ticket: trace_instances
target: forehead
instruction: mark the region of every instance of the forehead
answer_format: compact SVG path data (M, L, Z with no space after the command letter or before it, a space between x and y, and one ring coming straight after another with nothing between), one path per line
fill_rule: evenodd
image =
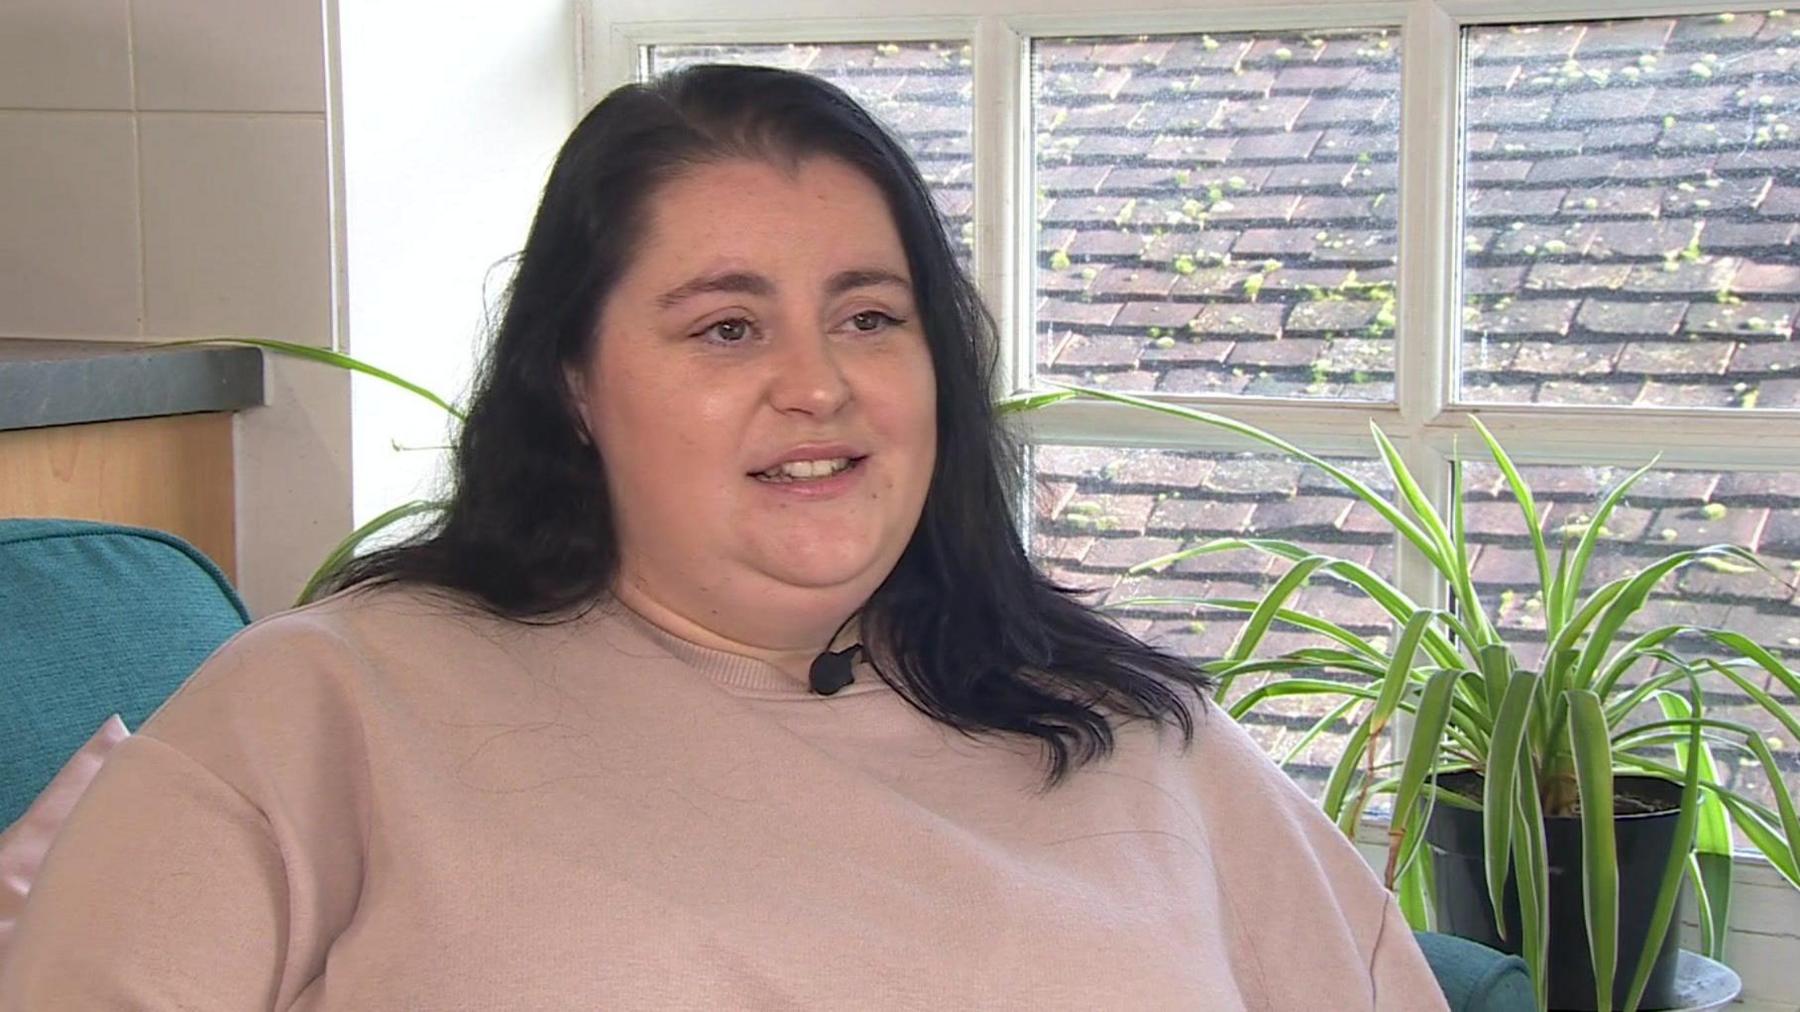
M699 166L669 181L650 198L645 235L639 245L635 273L666 273L736 261L748 265L833 266L844 260L861 260L907 275L899 232L880 189L862 172L836 158L815 155L788 168L759 160L732 160Z

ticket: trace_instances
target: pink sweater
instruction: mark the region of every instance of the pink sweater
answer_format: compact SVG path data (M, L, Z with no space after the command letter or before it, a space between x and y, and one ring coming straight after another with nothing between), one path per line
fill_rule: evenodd
M684 643L614 604L566 626L528 627L466 612L404 590L325 602L260 622L227 645L111 757L48 856L0 979L0 1009L553 1009L594 1008L1443 1009L1443 1000L1400 913L1353 848L1232 722L1209 707L1191 751L1143 721L1119 727L1117 754L1041 796L1037 744L971 740L915 711L864 665L840 694L821 698L764 663Z

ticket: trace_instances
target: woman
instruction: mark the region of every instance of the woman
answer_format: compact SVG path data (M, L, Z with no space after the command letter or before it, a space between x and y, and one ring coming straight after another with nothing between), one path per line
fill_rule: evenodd
M332 599L258 623L220 651L110 759L49 856L0 986L0 1007L24 1008L518 1009L592 1007L1442 1008L1436 987L1395 906L1349 845L1228 718L1203 706L1203 679L1073 602L1032 569L1011 519L1009 488L1018 467L989 406L993 326L955 262L922 181L899 147L841 92L812 78L767 69L706 66L613 92L578 125L551 174L457 450L453 505L428 535L350 567Z

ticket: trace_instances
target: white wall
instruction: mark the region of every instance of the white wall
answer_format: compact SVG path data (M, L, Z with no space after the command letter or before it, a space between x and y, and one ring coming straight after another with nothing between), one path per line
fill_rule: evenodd
M22 337L130 340L252 334L323 346L336 337L325 15L321 0L7 0L0 4L0 238L0 335ZM253 610L264 614L289 602L309 571L348 527L350 517L349 386L343 377L278 361L270 366L269 405L237 416L238 582Z
M453 0L426 6L415 2L361 1L341 4L341 66L347 235L348 351L455 400L466 390L486 312L483 298L496 305L511 274L505 258L519 250L554 155L577 119L576 13L570 0ZM392 444L433 447L444 443L446 415L429 403L360 376L353 383L354 511L358 524L405 500L430 494L442 453L392 450Z

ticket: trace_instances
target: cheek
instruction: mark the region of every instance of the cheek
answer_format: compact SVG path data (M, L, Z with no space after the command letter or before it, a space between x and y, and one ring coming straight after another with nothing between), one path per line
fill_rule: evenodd
M902 375L889 377L885 390L889 391L884 420L889 428L889 438L897 445L904 446L910 454L910 471L927 481L934 465L937 442L936 423L936 385L928 354L921 351L919 360L908 364Z

